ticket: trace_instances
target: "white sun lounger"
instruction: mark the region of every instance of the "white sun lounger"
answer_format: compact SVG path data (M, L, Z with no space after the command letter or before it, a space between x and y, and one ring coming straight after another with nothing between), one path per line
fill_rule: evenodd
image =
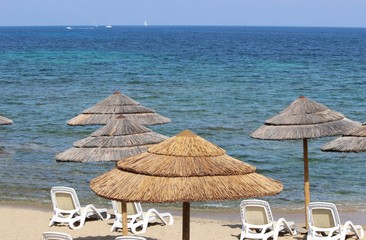
M150 209L146 212L143 212L141 205L138 201L134 203L127 203L127 212L128 228L132 230L130 231L135 234L142 233L146 232L147 227L149 223L159 219L165 225L172 225L174 221L172 215L169 213L160 213L154 208ZM114 232L117 228L122 228L122 216L121 203L116 201L112 200L112 204L115 216L115 220L110 231ZM164 218L169 218L168 224ZM136 230L141 227L140 231Z
M48 226L52 226L56 223L64 223L68 224L70 228L75 229L79 229L84 225L86 218L90 218L95 217L102 219L102 220L110 218L110 216L107 211L109 210L103 208L101 209L96 208L94 205L90 204L85 207L81 207L78 197L74 189L72 188L60 186L56 186L51 188L51 198L53 206L53 215ZM102 216L105 215L105 217Z
M240 207L242 223L242 227L241 231L240 240L247 238L254 239L261 239L265 240L273 236L273 240L277 240L278 236L280 232L288 233L291 235L296 235L296 231L294 222L287 222L286 219L282 218L275 222L268 202L261 200L253 199L248 200L244 200L240 203Z
M309 218L308 220L309 226L308 236L308 240L345 240L346 236L351 234L355 235L356 239L362 239L364 235L364 231L362 227L358 225L354 225L351 221L347 221L342 228L339 216L336 206L332 203L324 202L313 202L309 204L307 209Z

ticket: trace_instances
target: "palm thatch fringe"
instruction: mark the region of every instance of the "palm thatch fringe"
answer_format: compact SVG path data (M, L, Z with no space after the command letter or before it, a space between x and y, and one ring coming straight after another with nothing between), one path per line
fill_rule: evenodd
M220 176L247 174L255 172L256 168L249 164L243 162L225 154L225 155L210 157L190 157L159 155L149 153L150 147L147 152L125 159L117 163L117 167L121 170L146 175L150 175L164 177L180 177L203 176L215 176L222 175Z
M115 93L103 100L99 102L95 105L85 110L79 115L73 118L66 123L72 125L103 125L107 124L110 119L114 119L117 115L124 114L130 119L139 123L143 125L151 125L162 124L170 122L171 120L158 114L153 110L142 106L137 102L119 92L115 92Z
M339 135L343 133L348 131L353 128L359 126L359 123L345 118L342 120L324 123L317 125L285 125L281 126L267 125L263 125L260 127L250 135L253 138L261 139L266 140L293 140L307 138L315 138L319 137Z
M366 152L366 137L341 137L332 141L325 145L321 148L322 151L335 152Z
M116 91L110 96L102 100L95 105L99 105L106 106L123 105L139 105L140 103L132 99L118 91Z
M143 113L155 113L155 111L151 109L144 107L140 105L136 105L112 106L96 105L94 106L89 108L83 111L82 113L87 114L124 114Z
M366 137L366 123L363 123L362 126L351 129L351 130L343 135L343 136L347 136L362 137Z
M120 115L116 117L116 118L109 121L108 124L92 133L90 136L117 136L128 135L146 133L151 131L150 129L127 118L123 115Z
M360 123L345 118L343 114L330 110L324 105L311 100L303 96L301 96L281 112L277 115L272 117L265 122L265 124L252 133L250 136L254 138L266 140L290 140L321 137L338 135L342 134L360 125Z
M292 115L291 112L282 112L282 113L267 120L267 121L264 122L269 125L297 125L316 124L327 123L329 122L342 120L344 117L344 115L340 113L327 109L326 110L319 112L300 114Z
M328 143L321 148L322 151L339 152L366 152L366 126L365 122L362 126L354 128L342 136Z
M13 121L5 117L1 116L0 117L0 125L10 125L14 122Z
M324 105L311 100L305 97L301 96L282 111L277 115L267 120L265 123L269 125L296 125L317 124L329 122L342 120L344 117L344 115L338 112L333 111L329 109Z
M78 141L74 142L74 147L56 156L56 161L83 161L81 162L89 161L117 161L146 151L148 147L150 147L166 139L166 136L156 133L145 127L132 121L120 114L116 119L111 120L107 125L94 132L88 137Z
M278 181L268 178L256 173L252 173L243 175L196 177L160 177L137 174L114 169L92 180L90 184L91 189L98 195L105 198L128 202L164 203L177 202L208 201L227 200L232 200L244 198L260 197L278 194L283 189L283 185Z
M88 125L103 125L107 124L110 120L115 118L121 114L122 113L118 113L116 114L81 114L73 118L66 123L69 125L77 126ZM143 113L139 114L122 114L131 120L140 124L145 125L155 125L162 124L170 122L170 119L162 116L156 113Z
M187 130L177 135L170 138L162 142L158 145L149 149L149 152L159 155L183 156L186 157L195 156L193 157L200 156L207 156L205 157L213 156L217 156L225 154L225 150L217 146L198 136Z
M129 147L111 148L71 148L57 155L56 156L56 161L61 162L101 162L114 161L118 161L125 158L145 152L148 148L153 145L146 145L144 146Z
M81 148L96 148L98 147L103 148L126 147L138 146L150 144L150 145L159 143L167 138L166 136L153 132L148 132L146 133L129 135L117 136L94 136L88 137L78 141L74 142L74 147Z

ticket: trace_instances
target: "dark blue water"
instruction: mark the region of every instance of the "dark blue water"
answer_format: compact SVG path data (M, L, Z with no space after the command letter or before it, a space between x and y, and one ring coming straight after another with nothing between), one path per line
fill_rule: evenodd
M106 202L93 194L89 187L89 180L114 167L114 163L57 163L54 158L56 154L72 147L73 142L85 137L100 127L72 127L66 125L66 121L118 90L163 115L172 119L171 123L151 128L159 133L172 136L187 128L227 150L228 154L256 166L258 172L282 181L285 188L280 195L267 199L278 207L302 207L303 197L303 180L302 141L271 142L252 139L248 135L263 124L265 120L281 111L299 96L304 95L346 115L351 120L366 121L366 29L348 28L227 27L114 27L110 29L103 28L75 27L71 30L61 27L0 27L0 114L13 120L14 124L10 126L0 126L0 145L3 151L0 155L0 201L19 201L50 202L49 189L55 185L74 186L83 202ZM346 207L355 206L365 210L366 198L366 153L353 154L321 153L320 147L334 138L310 139L309 147L312 200L331 201ZM237 202L222 202L216 206L237 207Z

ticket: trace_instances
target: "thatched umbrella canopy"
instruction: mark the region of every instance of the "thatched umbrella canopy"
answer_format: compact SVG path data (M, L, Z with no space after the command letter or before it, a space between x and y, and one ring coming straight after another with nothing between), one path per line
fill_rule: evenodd
M324 105L309 99L301 95L298 99L293 102L286 108L278 114L265 121L265 124L253 132L250 136L254 138L266 140L292 140L303 139L304 159L304 184L305 206L306 224L307 222L307 213L306 208L310 200L310 188L308 166L308 146L307 139L328 136L339 135L355 127L359 126L359 123L349 120L343 114L331 110Z
M14 122L13 121L5 117L1 116L0 117L0 125L10 125Z
M121 115L116 118L111 120L107 125L96 131L86 138L75 142L73 147L57 155L55 160L59 161L78 162L115 161L129 157L146 151L150 147L168 138L160 134L156 133L145 127L132 121Z
M200 201L232 200L236 199L276 195L284 188L280 182L266 177L255 172L255 167L227 155L226 151L187 130L150 148L147 152L119 161L116 168L92 180L90 184L91 189L99 196L124 202L133 202L138 201L142 202L155 203L183 202L183 240L189 239L189 222L190 202ZM124 234L127 234L127 228L123 226Z
M366 152L366 123L363 123L362 126L356 127L340 137L328 143L321 148L322 151L337 152Z
M162 116L158 114L153 110L142 106L136 101L124 95L119 92L115 92L115 93L103 100L99 102L95 105L85 110L80 114L67 122L68 125L103 125L107 124L109 120L114 118L119 115L122 114L133 121L137 122L143 125L153 125L162 124L170 122L170 119Z

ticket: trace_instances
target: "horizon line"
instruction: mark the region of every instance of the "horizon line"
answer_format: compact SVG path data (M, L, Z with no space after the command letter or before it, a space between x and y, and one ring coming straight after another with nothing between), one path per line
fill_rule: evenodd
M104 27L110 25L108 26L117 27L275 27L283 28L285 27L292 28L290 27L297 28L355 28L362 29L366 28L366 26L322 26L300 25L223 25L225 24L215 25L204 24L200 25L199 24L187 25L180 24L172 25L154 24L146 26L142 24L131 24L127 25L119 24L115 25L111 24L91 24L69 25L60 25L56 24L54 25L0 25L0 27Z

